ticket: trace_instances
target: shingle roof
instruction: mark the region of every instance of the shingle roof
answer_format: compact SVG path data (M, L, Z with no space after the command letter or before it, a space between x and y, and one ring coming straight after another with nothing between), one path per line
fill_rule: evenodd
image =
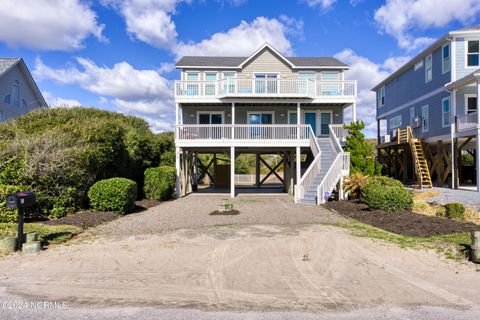
M287 59L291 62L297 67L319 66L332 67L348 67L348 65L344 63L333 57L287 57Z
M18 58L0 58L0 75L1 75L7 70L14 65L21 59Z
M211 56L184 56L176 64L176 66L187 67L237 67L249 57L233 57ZM347 67L349 66L335 58L331 57L286 57L291 63L297 67Z

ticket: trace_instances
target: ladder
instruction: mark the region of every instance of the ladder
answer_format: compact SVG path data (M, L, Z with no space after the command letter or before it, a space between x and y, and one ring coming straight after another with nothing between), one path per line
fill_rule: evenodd
M420 188L426 187L428 188L432 188L432 184L430 172L428 166L422 144L420 140L413 137L412 131L410 126L407 126L406 131L406 139L409 144L411 148L415 164L415 169L418 179L419 177L419 182Z

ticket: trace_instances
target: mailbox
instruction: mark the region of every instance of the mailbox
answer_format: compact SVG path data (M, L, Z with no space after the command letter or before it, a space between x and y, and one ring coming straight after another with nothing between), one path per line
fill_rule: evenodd
M33 206L35 203L35 195L33 192L25 191L21 192L13 193L7 196L6 201L6 207L9 208L23 208Z

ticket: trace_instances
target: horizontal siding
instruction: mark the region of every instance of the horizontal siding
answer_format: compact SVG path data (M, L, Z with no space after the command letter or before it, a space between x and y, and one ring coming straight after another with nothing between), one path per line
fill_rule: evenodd
M455 57L456 65L456 80L460 79L463 77L468 75L474 71L480 68L478 67L468 68L466 64L466 41L471 40L480 40L480 32L479 35L466 38L467 37L455 38L456 54L456 59Z
M37 98L28 81L20 69L18 65L17 65L0 78L0 111L3 112L4 120L15 118L27 113L37 108L41 107L41 102ZM20 107L14 107L13 105L4 103L4 98L7 94L11 96L11 102L13 102L12 91L13 91L12 86L15 79L19 82L20 103ZM22 99L27 102L27 108L22 107Z
M438 136L446 135L450 134L450 127L442 128L442 99L450 97L450 94L446 92L443 92L434 96L423 100L388 116L387 121L387 132L391 132L393 130L390 126L390 119L400 115L402 116L402 127L410 125L410 107L415 107L415 117L421 117L421 112L422 106L427 105L429 106L429 131L424 133L421 132L421 128L417 128L418 137L425 139L432 138Z
M241 72L237 76L242 77L251 78L254 73L271 72L275 73L279 73L286 78L295 78L297 77L293 72L290 66L279 57L267 48L262 51L253 59L245 65Z
M247 116L248 112L257 111L273 111L275 124L288 124L288 112L291 111L296 112L297 110L295 106L254 106L250 107L246 106L236 107L235 122L238 124L247 124ZM202 111L224 111L224 123L231 124L231 107L194 106L189 106L187 107L182 107L183 124L197 124L197 112ZM320 107L316 106L302 106L302 111L332 111L333 119L333 124L343 124L343 111L342 107L336 106L324 106Z
M456 100L457 104L456 105L457 111L457 115L461 116L465 114L466 113L465 96L466 95L475 95L475 97L477 93L477 89L476 85L472 85L470 86L464 87L457 90L456 96Z

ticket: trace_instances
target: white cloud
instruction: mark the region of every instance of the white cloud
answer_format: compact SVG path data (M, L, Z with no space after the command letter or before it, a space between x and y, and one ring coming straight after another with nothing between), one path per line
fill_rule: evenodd
M372 88L386 78L390 74L411 58L405 56L399 57L390 57L380 64L374 62L365 57L360 56L350 49L345 49L334 56L352 67L346 74L347 79L357 80L358 89L357 120L361 120L365 122L367 136L372 137L376 136L377 123L376 122L376 98L375 93L371 91Z
M102 31L104 26L98 23L96 15L84 1L76 0L2 0L0 14L0 40L11 47L24 47L39 50L56 50L69 51L78 49L83 47L83 41L88 37L93 35L102 42L106 39L102 36Z
M155 124L154 130L171 130L174 122L174 109L173 90L170 81L164 78L155 70L138 70L126 62L119 62L111 67L99 66L90 60L82 58L76 58L77 66L55 69L44 64L41 60L37 58L33 72L37 79L42 80L48 79L63 84L75 84L90 92L100 95L100 102L104 104L111 102L120 112L140 116L148 120L150 124ZM111 96L111 100L105 98Z
M337 0L304 0L307 4L308 6L313 7L319 7L323 9L327 9L331 7L336 1Z
M404 49L413 50L431 43L434 39L426 37L415 37L412 33L416 30L421 30L433 27L443 27L454 21L466 24L470 23L476 19L480 12L480 2L476 0L388 0L375 13L375 19L382 31L396 38L399 46Z
M191 2L191 0L164 0L160 1L156 0L102 0L102 4L110 6L118 10L120 14L124 17L128 33L134 38L156 47L170 50L175 47L177 39L177 35L175 23L172 19L172 15L175 14L177 4L183 2Z
M82 106L81 102L77 100L73 99L66 99L54 96L54 95L47 91L43 91L42 94L45 99L50 107L58 107L69 108L77 106Z
M291 55L293 51L291 43L287 37L288 34L298 32L299 28L303 28L303 22L291 19L283 15L280 20L274 18L258 17L251 22L243 21L237 26L225 32L214 33L210 38L196 43L192 42L186 43L179 43L175 50L176 56L193 55L220 55L233 56L250 55L263 44L267 42L284 54ZM285 21L283 24L281 20ZM296 25L294 21L297 21Z

